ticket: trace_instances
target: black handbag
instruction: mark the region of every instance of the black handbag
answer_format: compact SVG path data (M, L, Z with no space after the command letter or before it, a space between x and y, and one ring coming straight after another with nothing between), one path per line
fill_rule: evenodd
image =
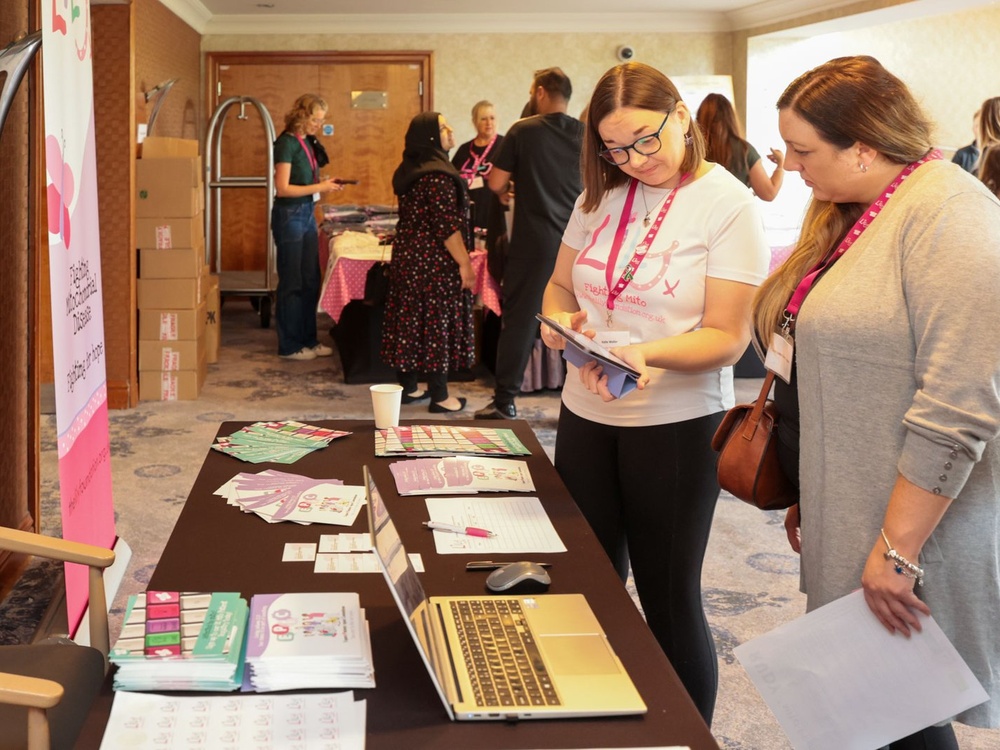
M374 263L366 273L363 302L368 306L381 306L385 303L388 293L390 281L389 277L390 267L389 263L384 260L385 254L383 245L383 259Z
M365 304L372 306L380 306L384 304L388 293L389 285L389 264L382 262L376 262L369 269L366 274L364 296L363 300Z

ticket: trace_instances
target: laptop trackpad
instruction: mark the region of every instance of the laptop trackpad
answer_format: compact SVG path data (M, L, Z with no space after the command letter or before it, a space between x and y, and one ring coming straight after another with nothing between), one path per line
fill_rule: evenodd
M621 671L616 660L613 656L604 637L596 635L548 635L539 637L539 644L552 673L568 675L615 674Z

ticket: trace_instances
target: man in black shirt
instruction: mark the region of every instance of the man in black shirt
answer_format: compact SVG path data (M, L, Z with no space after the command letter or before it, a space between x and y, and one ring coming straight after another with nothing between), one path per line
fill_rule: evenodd
M513 227L503 277L502 323L497 352L495 394L490 404L476 412L476 418L512 419L517 417L515 398L519 392L539 327L535 314L540 311L543 292L553 270L562 235L576 200L582 190L579 161L583 135L583 124L566 113L572 92L571 81L560 68L549 68L536 72L530 93L535 115L519 121L511 127L500 148L488 178L489 188L499 195L508 196L516 185Z

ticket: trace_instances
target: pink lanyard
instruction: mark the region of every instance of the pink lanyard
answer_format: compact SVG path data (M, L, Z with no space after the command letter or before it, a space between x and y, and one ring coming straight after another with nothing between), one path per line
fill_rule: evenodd
M479 156L475 157L472 153L472 147L470 144L470 154L474 160L471 169L465 169L469 162L468 159L462 169L464 173L468 174L467 181L470 185L472 181L477 174L480 166L492 148L496 139L495 134Z
M313 172L313 177L314 181L318 181L319 177L319 172L318 163L316 158L312 151L307 145L303 137L297 134L296 136L307 156L308 160Z
M859 218L834 251L812 268L799 283L785 309L782 330L787 332L794 327L795 319L805 298L821 274L826 270L848 250L875 219L896 190L909 175L924 163L942 158L941 152L935 149L922 158L907 165L888 186L885 191Z
M677 184L667 196L657 217L642 240L636 247L633 255L616 283L612 287L612 276L626 235L636 190L638 186L638 180L632 179L620 218L606 268L606 280L608 288L607 311L607 323L609 328L616 300L629 285L657 234L659 229L671 206L678 190L689 177L691 173L684 173Z

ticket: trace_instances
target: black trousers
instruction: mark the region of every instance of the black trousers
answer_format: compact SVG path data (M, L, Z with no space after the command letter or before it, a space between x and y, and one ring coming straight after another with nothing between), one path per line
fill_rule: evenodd
M543 293L554 268L555 255L551 257L535 256L508 256L504 270L502 309L502 325L497 346L495 377L495 400L500 403L513 403L520 391L524 375L540 326L534 315L540 312Z
M563 405L559 418L554 465L624 582L630 566L647 623L707 723L711 723L718 686L718 670L715 644L702 606L701 585L702 566L719 491L715 469L716 455L709 445L723 413L677 423L644 427L617 427L593 423L574 414Z

